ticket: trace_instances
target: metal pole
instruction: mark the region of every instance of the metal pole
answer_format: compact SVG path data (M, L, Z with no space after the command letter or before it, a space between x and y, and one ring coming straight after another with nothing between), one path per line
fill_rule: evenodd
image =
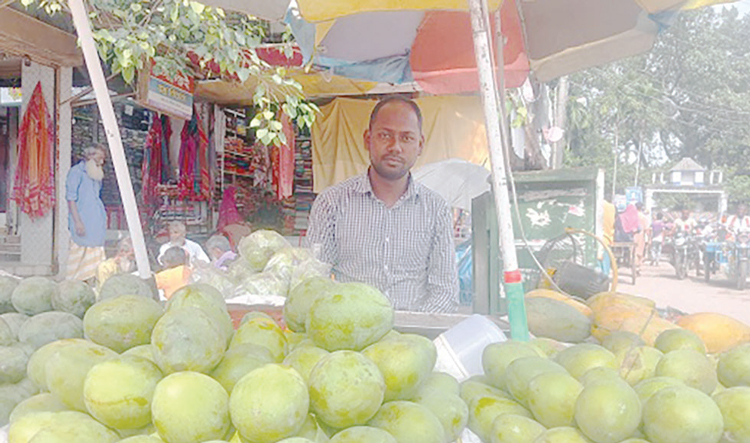
M503 115L505 111L498 101L498 90L504 95L504 89L498 89L492 64L491 37L489 26L488 9L482 7L482 0L468 0L471 16L475 54L479 73L480 89L484 110L492 173L492 183L499 230L500 248L503 260L504 282L508 304L508 315L513 339L527 341L529 337L521 274L518 267L512 223L504 154L504 146L507 140L508 129ZM498 60L500 84L503 87L504 77L502 59Z
M82 0L69 0L68 2L84 57L106 134L114 168L134 249L138 272L141 278L146 279L151 277L151 273L145 241L125 155L119 130L106 82L95 45L87 13Z
M616 193L617 173L619 152L618 154L619 138L619 121L616 125L615 130L614 155L613 171L612 192L612 203L614 203Z

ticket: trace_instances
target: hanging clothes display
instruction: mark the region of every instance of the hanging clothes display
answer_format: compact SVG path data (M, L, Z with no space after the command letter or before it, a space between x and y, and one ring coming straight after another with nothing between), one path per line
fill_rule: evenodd
M208 138L204 130L198 111L194 108L192 119L184 125L181 136L181 147L179 157L179 170L178 193L181 199L196 201L206 201L211 199L212 189L212 184Z
M19 145L18 162L14 180L12 198L18 205L20 210L25 213L32 219L37 219L43 217L53 208L55 201L54 168L54 127L42 91L40 81L35 88L22 121L19 132Z
M282 200L286 199L292 196L294 192L294 179L295 159L294 155L295 147L295 131L292 122L286 114L282 114L281 119L284 134L286 138L286 144L279 147L274 146L272 149L273 181L274 189L277 199Z
M173 169L170 163L169 152L169 141L172 134L170 118L166 115L162 115L153 117L151 127L147 136L144 155L144 159L142 165L142 193L143 203L148 206L158 204L157 185L166 183L173 178Z

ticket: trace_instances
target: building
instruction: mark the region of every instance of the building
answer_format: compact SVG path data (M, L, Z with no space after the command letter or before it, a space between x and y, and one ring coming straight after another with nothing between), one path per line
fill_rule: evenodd
M659 194L689 194L699 203L703 201L716 201L719 213L724 213L727 208L727 195L722 185L723 177L723 172L719 170L709 170L690 158L685 157L669 170L662 172L656 172L652 174L652 184L645 187L645 206L649 211L655 206L655 196Z

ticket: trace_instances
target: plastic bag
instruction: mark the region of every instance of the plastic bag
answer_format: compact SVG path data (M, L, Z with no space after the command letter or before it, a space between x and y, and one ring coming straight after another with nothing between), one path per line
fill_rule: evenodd
M286 297L288 290L288 283L284 281L274 274L265 272L253 275L244 280L241 285L237 288L236 295L242 295L242 293L247 293L252 295L267 296L275 296Z
M262 271L273 256L282 249L291 248L291 246L285 238L276 232L271 230L259 230L254 232L240 241L238 247L238 251L241 258L249 265L250 269L256 272Z
M327 277L331 276L332 266L313 257L310 258L302 262L294 268L289 285L289 291L293 290L297 285L306 280L315 277Z
M290 283L294 269L301 263L308 259L312 258L312 254L306 249L298 248L286 248L276 253L268 262L263 272L273 274L288 284Z

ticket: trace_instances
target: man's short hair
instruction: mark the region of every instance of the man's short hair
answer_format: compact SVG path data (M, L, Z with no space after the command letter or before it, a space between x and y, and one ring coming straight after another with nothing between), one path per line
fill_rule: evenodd
M219 249L223 253L231 250L231 246L229 240L225 236L221 235L214 235L208 239L206 243L206 247L209 251L215 248Z
M181 247L175 246L167 249L164 254L162 258L163 263L165 268L171 268L187 264L188 262L188 253Z
M411 107L417 118L420 132L422 129L423 119L421 111L416 102L404 97L395 95L387 97L379 101L374 108L370 116L368 128L372 128L378 114L383 107L391 103L402 103Z
M173 221L168 224L168 231L171 232L177 232L186 233L186 227L184 223L179 221Z
M87 159L94 155L97 151L101 151L106 157L107 151L107 149L101 144L96 144L98 145L90 146L88 147L83 150L83 156Z

